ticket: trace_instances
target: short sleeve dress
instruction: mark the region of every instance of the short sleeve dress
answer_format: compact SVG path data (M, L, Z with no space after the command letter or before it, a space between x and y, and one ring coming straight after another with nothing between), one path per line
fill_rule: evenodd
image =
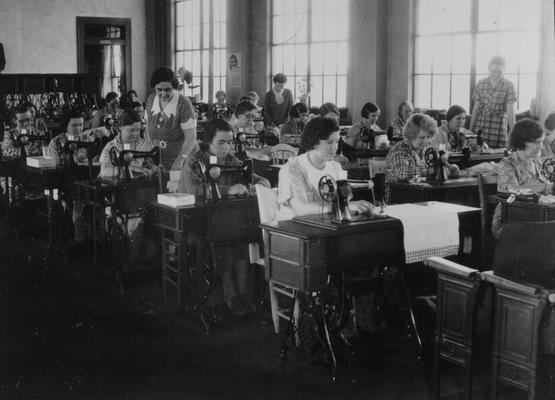
M484 78L477 83L473 96L473 100L481 102L474 128L474 132L482 131L484 140L490 148L500 148L507 147L507 120L506 109L507 104L516 101L516 93L513 84L508 80L504 78L493 87L489 78Z
M168 171L177 157L184 143L185 137L181 124L187 124L196 127L196 117L193 106L188 98L177 93L163 110L160 109L158 96L154 94L150 95L147 101L146 109L147 121L147 137L153 141L156 146L163 140L167 146L162 152L161 163Z

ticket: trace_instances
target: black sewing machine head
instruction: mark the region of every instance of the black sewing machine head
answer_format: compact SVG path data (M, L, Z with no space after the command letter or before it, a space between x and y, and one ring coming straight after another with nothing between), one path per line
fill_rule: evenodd
M17 136L11 136L12 145L16 147L20 147L21 148L32 142L39 142L48 143L49 139L47 135L37 135L31 134L29 130L25 128L21 128Z
M235 143L236 151L237 155L244 156L246 153L246 148L250 146L250 142L261 140L261 134L257 133L253 133L240 131L235 135Z
M430 147L425 150L424 155L424 160L426 164L427 168L427 175L426 179L428 183L432 184L441 185L447 178L445 172L444 163L441 157L446 153L442 150L436 151L435 149Z
M548 158L543 162L542 167L542 174L551 182L555 182L555 159L551 158Z
M158 165L160 161L160 147L155 147L150 151L136 151L125 149L119 152L115 147L111 147L109 154L110 160L113 166L118 167L123 167L125 172L125 177L130 180L131 174L129 168L131 162L135 159L152 159L154 164Z
M360 131L359 134L360 139L362 142L373 146L375 138L375 133L373 129L370 129L365 126L362 126Z
M352 194L352 190L347 180L346 179L338 180L337 181L329 175L325 175L320 178L318 186L318 191L320 196L323 201L332 204L332 219L338 222L348 222L352 220L351 216L348 205L349 205L349 200Z
M244 160L239 164L226 164L226 160L210 155L207 166L202 160L195 161L192 166L192 172L194 181L198 184L205 184L206 191L204 196L206 200L221 200L222 197L218 185L223 178L229 184L242 184L247 186L253 184L253 163L252 159L248 158Z

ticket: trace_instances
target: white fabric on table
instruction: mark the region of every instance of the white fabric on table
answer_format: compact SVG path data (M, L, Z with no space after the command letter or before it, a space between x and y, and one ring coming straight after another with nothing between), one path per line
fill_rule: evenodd
M415 204L403 204L387 206L384 210L384 214L398 219L402 222L404 234L405 263L411 263L420 262L432 256L444 257L457 254L459 249L459 229L458 208L450 208L451 204L434 202Z

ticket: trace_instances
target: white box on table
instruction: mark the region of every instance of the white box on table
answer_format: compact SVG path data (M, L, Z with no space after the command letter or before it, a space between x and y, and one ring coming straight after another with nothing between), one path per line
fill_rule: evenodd
M36 156L32 156L34 157L28 157L26 158L26 162L27 166L28 166L41 169L48 169L55 168L56 164L54 159L50 157Z
M195 196L191 194L179 193L166 193L162 194L158 194L157 199L158 203L164 205L171 207L180 207L187 206L195 204Z

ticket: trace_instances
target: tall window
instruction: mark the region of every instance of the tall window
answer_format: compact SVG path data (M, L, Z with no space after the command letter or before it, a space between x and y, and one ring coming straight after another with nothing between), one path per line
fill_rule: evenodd
M176 23L175 38L175 69L178 70L182 66L191 71L194 77L193 85L200 85L200 88L186 90L186 95L200 94L201 101L208 102L213 98L215 92L219 90L226 90L226 71L225 67L227 38L226 33L227 0L175 0L175 19Z
M346 106L347 80L349 0L272 0L272 76L283 71L288 77L288 83L297 101L305 101L311 106L319 106L325 102L334 102L340 107Z
M518 98L516 106L517 110L525 110L530 106L531 100L535 96L540 44L540 0L460 0L456 1L434 0L417 0L417 9L415 27L413 90L414 96L413 101L416 107L445 109L452 104L458 104L470 111L471 98L476 82L488 75L488 62L493 55L505 56L506 61L505 77L514 83Z

